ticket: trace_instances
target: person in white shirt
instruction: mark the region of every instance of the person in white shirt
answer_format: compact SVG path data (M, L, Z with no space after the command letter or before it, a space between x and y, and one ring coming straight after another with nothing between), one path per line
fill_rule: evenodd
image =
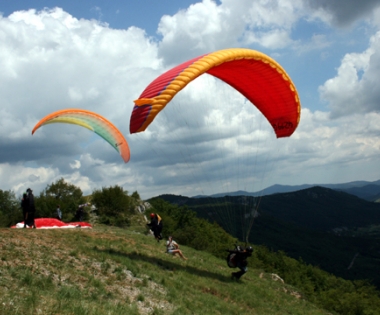
M187 260L186 256L185 258L181 250L179 249L179 245L173 240L172 236L169 236L167 243L166 241L167 253L169 253L175 255L175 254L179 254L179 255L182 259Z
M62 212L60 208L60 205L58 205L57 208L56 213L57 211L57 219L62 221Z

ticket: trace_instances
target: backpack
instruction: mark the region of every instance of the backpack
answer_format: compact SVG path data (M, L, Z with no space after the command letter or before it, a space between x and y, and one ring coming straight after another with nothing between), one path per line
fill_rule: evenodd
M235 259L236 253L231 253L227 256L226 261L227 259L227 265L231 268L236 268L236 266L237 268Z

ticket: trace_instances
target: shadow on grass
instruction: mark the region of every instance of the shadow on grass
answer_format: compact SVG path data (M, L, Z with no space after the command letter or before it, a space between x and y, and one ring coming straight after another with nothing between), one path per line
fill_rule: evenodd
M200 269L190 266L184 266L178 263L165 260L155 257L147 256L147 255L135 252L128 253L119 251L112 249L100 249L96 247L92 249L100 253L104 253L108 254L112 256L126 257L131 259L135 261L139 260L141 261L150 263L164 270L171 271L184 271L188 273L197 275L201 277L206 277L216 279L223 282L237 282L230 278L232 277L227 277L223 275L205 270Z

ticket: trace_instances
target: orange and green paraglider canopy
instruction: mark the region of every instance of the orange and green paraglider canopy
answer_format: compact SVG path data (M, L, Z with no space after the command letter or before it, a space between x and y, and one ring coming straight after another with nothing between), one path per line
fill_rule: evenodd
M39 128L42 126L53 123L67 123L82 126L94 132L104 139L119 152L125 163L129 162L130 156L130 152L128 144L125 138L122 134L112 123L102 116L96 113L90 111L79 109L64 109L51 113L40 120L32 130L32 135Z
M150 83L135 102L130 121L130 134L144 131L155 118L158 113L172 100L174 96L193 80L205 73L215 76L228 84L237 90L262 112L272 126L277 138L290 136L298 126L300 118L300 102L295 86L286 72L275 60L260 52L248 49L233 48L218 51L197 57L181 64L161 75Z

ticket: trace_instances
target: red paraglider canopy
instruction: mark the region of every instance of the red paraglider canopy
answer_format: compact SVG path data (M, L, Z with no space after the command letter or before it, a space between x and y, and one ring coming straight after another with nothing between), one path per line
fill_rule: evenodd
M189 83L203 74L209 74L225 82L237 90L261 111L273 128L277 138L287 137L291 136L298 126L300 119L300 100L295 86L281 65L268 56L255 50L239 48L231 48L217 51L194 58L181 64L162 74L150 83L135 102L130 121L130 134L144 131L167 104Z
M74 222L66 223L54 218L37 218L39 219L35 219L35 224L37 229L44 229L65 228L92 228L91 224L90 224L86 222ZM13 226L10 227L12 228L23 228L24 226L24 222L20 222Z

